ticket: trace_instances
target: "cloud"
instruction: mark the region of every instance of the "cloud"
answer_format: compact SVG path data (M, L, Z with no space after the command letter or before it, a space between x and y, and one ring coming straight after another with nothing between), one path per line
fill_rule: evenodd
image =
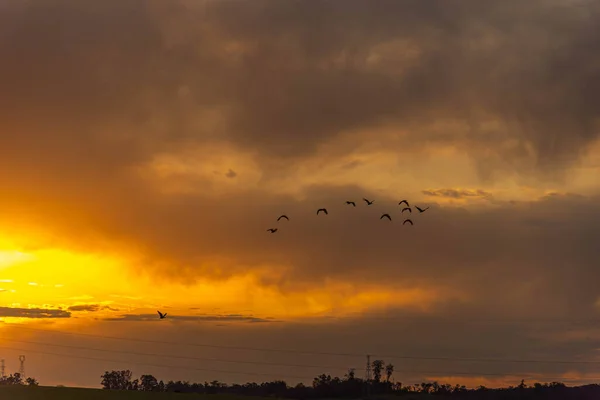
M118 309L113 308L109 306L103 306L99 304L79 304L81 305L76 305L68 307L69 312L70 311L77 312L97 312L102 310L119 311Z
M29 309L25 308L0 307L0 317L32 318L71 318L71 313L67 311L55 309L51 309L33 308Z
M340 4L323 1L283 4L261 1L241 5L211 0L196 6L182 1L165 4L132 0L104 2L98 6L55 0L34 5L15 3L4 7L1 22L4 31L0 47L7 60L0 68L5 96L2 106L2 130L19 131L20 135L2 135L3 163L17 165L30 175L34 170L18 160L34 158L51 166L42 175L52 176L59 172L64 184L94 178L102 183L124 168L146 160L155 152L208 142L225 140L260 152L262 165L288 167L323 143L350 132L392 125L397 131L392 137L374 135L399 154L433 145L455 144L478 162L482 175L492 177L495 170L557 172L577 161L581 152L598 137L597 82L593 68L599 56L592 50L599 34L594 4L570 6L538 0L525 3L516 0L487 2L486 8L474 0L455 6L439 0L377 3L351 1ZM25 118L35 112L37 119Z
M456 189L450 188L446 189L424 190L421 192L427 196L436 197L441 197L452 198L456 199L477 197L480 198L487 198L492 197L492 193L480 189L476 190Z
M12 172L3 182L7 195L0 198L0 206L12 211L2 222L5 229L16 227L29 234L43 228L49 245L85 251L117 251L126 255L136 269L188 284L202 278L226 279L238 274L254 273L263 285L287 292L340 281L354 288L366 284L402 289L421 286L462 290L474 302L500 308L495 301L502 297L504 310L541 298L561 312L588 310L597 297L594 290L597 227L591 222L598 214L597 199L560 196L535 202L497 203L495 209L474 210L436 205L415 219L414 228L378 219L382 212L395 212L397 201L357 180L351 185L336 183L310 187L296 197L281 194L267 184L276 178L289 183L309 158L318 166L332 159L353 172L371 163L360 151L385 151L394 161L409 157L424 158L451 146L477 165L482 181L512 174L546 188L540 177L559 178L598 137L598 81L593 67L600 56L593 50L598 39L596 4L568 8L541 1L467 1L458 6L442 1L376 2L251 2L240 4L212 1L196 5L185 2L106 1L96 5L55 0L36 4L10 3L0 14L0 50L7 62L0 63L0 130L0 169ZM243 168L227 160L226 167L240 174L218 185L178 159L206 148L208 164L219 163L228 148ZM292 219L274 235L264 233L282 211ZM375 197L373 207L344 208L343 200ZM257 178L239 190L219 192L221 185L238 185L251 172ZM378 179L378 170L364 178L382 188L403 185ZM457 187L454 174L447 182L423 183L424 187ZM176 159L168 166L155 161L166 154ZM331 215L315 217L315 209L328 206ZM534 306L523 305L518 312L534 311ZM209 171L225 170L198 162Z
M187 322L235 322L258 323L262 323L279 322L271 318L261 318L238 314L228 314L226 315L168 315L167 318L171 320ZM103 318L104 321L154 321L158 319L157 314L124 314L116 317Z

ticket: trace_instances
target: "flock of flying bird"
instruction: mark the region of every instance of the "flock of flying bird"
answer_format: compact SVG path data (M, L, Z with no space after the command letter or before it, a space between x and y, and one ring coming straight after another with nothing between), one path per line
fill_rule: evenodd
M403 200L398 203L398 205L406 204L404 208L402 208L401 213L407 211L412 214L412 209L407 200ZM325 208L319 208L316 213L318 216L321 212L328 216L328 210ZM392 217L387 212L381 215L380 219L386 218L390 221L392 221ZM285 215L280 215L277 219L278 223L282 219L289 221L289 216ZM159 319L164 319L167 315L167 313L162 313L161 311L157 311ZM417 206L413 206L418 210L419 214L425 212L429 207L423 209ZM363 201L369 206L375 202L367 199L363 197ZM346 205L350 205L356 208L356 203L353 201L345 201ZM410 225L414 225L412 220L408 218L403 221L403 225L410 222ZM266 231L273 233L277 232L279 228L271 228Z
M403 200L398 203L398 205L406 204L400 213L407 211L412 214L412 209L407 200ZM328 215L328 210L325 208L319 208L316 213L318 215L322 212L326 215ZM380 219L386 218L390 221L392 221L392 217L387 213L381 215ZM277 220L278 222L282 219L289 221L289 217L285 214L278 217ZM367 199L363 197L363 200L366 204L368 206L372 205L374 202ZM429 207L423 209L417 206L413 206L421 213L425 212ZM346 201L346 205L350 205L356 208L356 203L353 201ZM414 225L411 219L408 218L403 221L403 225L410 222L410 225ZM278 230L278 228L270 228L266 230L271 233L276 233Z

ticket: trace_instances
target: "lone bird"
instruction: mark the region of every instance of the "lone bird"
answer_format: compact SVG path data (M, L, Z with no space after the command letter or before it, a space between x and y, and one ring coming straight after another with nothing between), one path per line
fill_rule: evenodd
M266 230L272 233L274 233L278 231L278 228L271 228L269 229Z
M402 205L400 204L405 203L407 207L411 207L410 206L407 200L403 200L399 202L398 205Z
M384 214L379 218L382 219L385 217L387 217L391 222L392 220L389 214L386 213Z
M428 209L430 208L428 207L424 209L422 209L417 206L415 206L420 213L421 213L427 210Z
M289 221L289 218L285 215L280 215L282 216L278 217L277 221L278 221L283 218L284 218Z
M317 214L318 216L320 212L323 211L327 216L328 212L327 209L323 208L317 210Z
M363 197L363 202L364 200L367 204L368 205L374 204L373 203L373 201L369 201L368 199L364 198Z
M356 205L354 201L346 201L347 206L348 205L351 205L355 207Z
M164 319L167 315L167 313L164 313L164 314L159 311L157 311L159 315L159 319Z
M402 209L402 213L405 211L410 211L408 212L412 213L412 211L410 207L406 207Z
M405 221L404 219L403 225L407 223L408 222L410 222L411 225L414 225L412 221L413 220L407 219Z

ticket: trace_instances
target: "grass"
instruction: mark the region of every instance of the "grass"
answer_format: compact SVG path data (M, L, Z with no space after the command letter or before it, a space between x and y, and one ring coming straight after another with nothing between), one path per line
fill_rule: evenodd
M183 400L193 398L203 397L218 400L249 400L247 396L242 397L229 395L205 395L173 393L142 392L132 391L113 391L98 389L59 387L54 387L0 386L0 399L5 400Z

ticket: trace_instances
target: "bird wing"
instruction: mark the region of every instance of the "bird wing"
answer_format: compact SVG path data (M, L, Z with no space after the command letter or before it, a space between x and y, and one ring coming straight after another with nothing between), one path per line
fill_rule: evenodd
M404 224L408 222L412 223L410 224L413 225L413 223L410 219L406 219L403 223Z
M158 315L161 317L164 315L159 311L157 311Z
M163 314L163 317L166 317L167 315L167 313Z

